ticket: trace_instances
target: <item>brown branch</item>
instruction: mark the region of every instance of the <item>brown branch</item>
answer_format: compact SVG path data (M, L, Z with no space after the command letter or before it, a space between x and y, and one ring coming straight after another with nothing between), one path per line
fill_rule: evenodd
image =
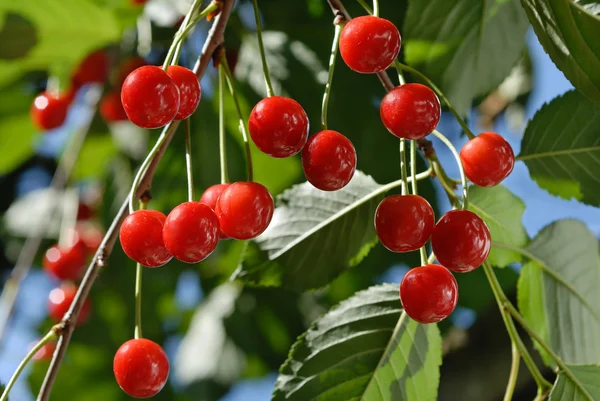
M73 302L69 310L65 315L62 321L63 327L62 334L58 342L56 350L37 398L37 401L47 401L49 397L74 329L74 324L89 293L101 269L106 266L108 258L117 239L120 225L128 213L128 200L126 199L107 232L100 246L88 268ZM216 18L209 32L201 54L193 70L199 78L203 76L215 50L224 42L224 31L233 7L235 0L223 0L221 12ZM152 178L163 155L179 124L179 121L175 121L165 127L167 138L144 173L136 194L138 198L151 187Z

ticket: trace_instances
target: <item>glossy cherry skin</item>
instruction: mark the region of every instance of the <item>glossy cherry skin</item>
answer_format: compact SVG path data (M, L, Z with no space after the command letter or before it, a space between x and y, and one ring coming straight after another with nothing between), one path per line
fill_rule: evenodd
M183 262L190 263L197 263L203 260L213 252L217 245L219 238L219 221L214 211L208 206L202 203L196 202L187 202L179 205L170 212L164 224L163 231L163 238L165 246L174 257Z
M235 182L225 189L217 201L216 212L222 230L224 234L232 238L243 240L251 239L259 235L265 231L271 221L274 210L274 202L272 197L268 190L263 185L253 182Z
M231 184L225 183L223 184L216 184L206 189L200 198L199 202L207 205L214 211L216 211L216 204L223 191ZM221 239L228 239L229 237L220 230L219 237Z
M302 153L302 164L305 176L310 183L317 188L324 191L333 191L341 189L349 183L353 176L356 169L357 159L355 148L350 140L340 133L332 130L324 130L310 137Z
M42 130L50 130L62 126L66 119L67 113L71 100L66 96L55 96L47 92L43 92L35 98L30 111L30 115L33 123L36 128Z
M113 363L113 371L117 382L123 391L133 398L149 398L159 393L166 383L169 375L169 362L166 354L162 347L154 342L146 339L141 338L127 341L119 348L115 355Z
M108 54L104 51L100 50L92 53L87 56L78 67L73 76L72 79L73 84L78 87L90 83L103 83L107 78L110 66L110 60Z
M63 247L56 245L51 246L45 253L42 263L43 269L49 274L61 280L69 280L74 281L78 279L83 271L86 259L86 249L84 244L80 242L76 242L75 245L67 247Z
M48 299L48 312L50 317L56 322L60 322L67 311L68 311L74 299L78 289L77 286L70 284L64 284L59 287L53 289L50 293ZM83 324L89 317L91 310L91 305L88 298L86 299L79 314L77 321L77 325Z
M273 96L261 100L252 110L249 119L249 133L257 147L263 152L275 158L283 158L292 156L300 152L306 143L309 129L309 120L302 106L293 99L279 96Z
M435 93L426 86L419 84L413 84L411 83L396 87L387 93L382 100L380 107L380 116L383 123L390 133L400 138L415 140L423 138L432 132L436 127L440 119L441 108L439 100Z
M396 26L391 22L385 19L373 16L362 16L354 18L347 23L342 30L341 34L339 47L341 56L350 69L360 73L377 73L385 70L393 63L399 53L401 45L401 39L400 34Z
M445 214L438 222L434 228L431 239L432 249L438 262L447 268L453 271L462 273L472 271L481 265L485 260L489 254L491 247L491 237L490 232L485 222L478 215L466 210L454 210Z
M135 261L147 267L158 267L167 263L173 257L164 244L162 232L166 216L160 212L153 210L138 210L128 216L124 221L120 229L120 243L126 255Z
M501 136L492 132L484 132L472 139L464 145L460 152L460 156L467 178L476 185L484 187L491 187L497 185L511 173L514 167L515 158L513 150L509 143Z
M417 195L393 195L387 197L381 201L377 208L375 215L375 227L377 235L381 243L389 250L395 252L407 252L416 250L424 246L431 236L435 223L434 212L428 201L422 197Z
M449 316L454 310L457 304L458 298L458 286L456 280L450 271L442 266L433 264L413 268L405 275L400 285L400 296L403 307L409 317L418 322L424 324L439 322Z
M127 114L126 114L121 102L121 98L120 93L112 91L105 94L101 100L99 107L99 111L104 120L108 122L124 121L128 120Z
M200 101L201 95L201 89L199 81L196 75L190 70L184 67L174 65L167 68L167 73L176 85L179 91L180 97L180 103L178 111L175 117L176 120L183 120L191 116L195 111Z
M169 76L162 68L155 66L145 66L138 68L128 75L123 84L121 91L121 101L125 111L130 121L139 126L145 128L159 128L171 122L175 117L179 108L180 98L177 86Z

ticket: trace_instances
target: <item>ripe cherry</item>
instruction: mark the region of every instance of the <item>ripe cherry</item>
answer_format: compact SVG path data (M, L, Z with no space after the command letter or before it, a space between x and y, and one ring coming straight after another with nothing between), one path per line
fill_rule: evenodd
M216 211L216 204L219 198L222 193L230 184L225 183L223 184L216 184L206 189L200 198L199 202L207 205L214 211ZM220 239L225 239L230 238L221 231L220 229L219 236Z
M85 247L86 251L89 255L94 255L101 243L104 237L104 233L96 225L92 224L79 222L76 226L75 231L78 237L78 241Z
M261 100L253 109L249 118L249 133L257 147L263 152L275 158L285 158L299 153L306 143L309 129L309 120L302 106L293 99L277 96L273 96Z
M489 254L491 247L491 238L489 230L485 222L477 215L467 210L454 210L445 214L438 222L434 228L431 239L432 249L439 263L447 268L456 272L468 272L473 270L480 266L485 260Z
M128 120L127 114L126 114L121 102L121 97L119 92L111 91L104 95L100 102L99 108L99 112L106 122L124 121Z
M138 210L128 216L124 221L120 229L120 243L126 255L135 261L147 267L158 267L167 263L173 257L164 245L162 231L167 216L156 210Z
M341 33L339 47L341 56L350 69L360 73L377 73L385 70L393 63L399 53L401 45L401 39L399 31L393 23L385 19L373 16L360 16L352 19L345 25Z
M43 269L49 274L61 280L69 280L74 281L80 278L86 259L86 249L84 244L80 242L75 242L74 246L66 246L53 245L46 251L42 263Z
M501 136L492 132L484 132L472 139L464 145L460 152L460 156L467 178L475 184L484 187L491 187L497 185L509 175L513 171L515 161L513 149L507 141Z
M92 83L103 83L108 75L110 64L110 60L108 55L104 50L99 50L88 55L80 64L72 77L72 81L75 86L79 87L85 84Z
M52 341L47 343L35 353L33 357L33 361L50 361L56 349L56 341ZM37 340L35 343L31 344L30 349L34 347L37 343Z
M220 225L221 229L225 235L236 239L245 240L253 238L259 235L266 230L272 218L274 209L274 202L272 197L268 190L263 185L253 182L235 182L225 189L217 201L216 212Z
M180 97L180 103L178 111L175 117L176 120L183 120L191 116L195 111L200 101L201 95L201 89L199 81L196 75L190 70L184 67L174 65L167 68L167 73L176 85L179 91Z
M429 239L433 230L435 222L433 209L427 200L420 196L416 195L392 195L383 199L377 208L375 216L375 227L377 235L381 243L388 249L394 252L407 252L416 250L422 247Z
M187 202L179 205L169 213L163 227L163 238L165 246L174 257L181 261L188 263L197 263L203 260L213 252L217 245L219 237L219 221L214 211L208 206L202 203L196 202Z
M456 280L450 271L442 266L433 264L423 266L414 268L407 272L400 285L400 296L403 307L409 317L418 322L425 324L438 322L449 316L454 310L457 304L458 298L458 286Z
M139 126L145 128L159 128L171 122L175 117L179 108L179 93L177 86L169 76L162 68L155 66L145 66L138 68L128 75L123 84L121 91L121 102L130 121Z
M305 176L310 183L317 188L324 191L333 191L341 189L349 183L353 176L356 168L357 158L355 149L351 141L346 137L338 132L331 130L325 130L319 132L311 137L308 141L302 153L302 163Z
M43 92L35 98L30 111L31 118L34 125L41 130L50 130L60 127L65 122L69 106L71 101L68 97L60 95L56 96L53 95L48 92Z
M139 398L149 398L159 393L166 383L169 375L169 362L166 354L162 347L154 342L143 338L129 340L120 346L115 355L113 362L113 371L117 382L123 391L132 397Z
M380 116L383 123L390 133L400 138L416 140L424 137L431 133L436 127L440 119L441 108L439 100L435 93L426 86L419 84L404 84L393 89L386 94L383 99L380 106Z
M50 293L48 299L48 312L50 317L57 322L61 321L66 312L68 311L73 301L78 290L77 286L70 284L64 284L59 287L53 289ZM89 317L91 310L91 305L88 299L86 299L79 314L77 321L77 325L85 323Z

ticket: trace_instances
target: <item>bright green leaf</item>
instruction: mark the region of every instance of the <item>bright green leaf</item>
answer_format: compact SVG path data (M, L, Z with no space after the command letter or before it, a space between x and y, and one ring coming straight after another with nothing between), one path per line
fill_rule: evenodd
M101 176L105 171L106 164L110 162L111 158L117 154L117 149L110 134L106 133L105 135L90 136L85 140L73 172L73 179L84 179Z
M566 374L562 370L559 374L549 397L549 401L579 401L600 400L600 365L575 365L573 366L568 366L578 382L588 394L584 394Z
M360 292L331 310L316 322L294 345L287 360L281 368L272 401L303 401L310 400L331 401L345 400L350 401L432 401L436 399L439 380L439 367L441 363L441 337L436 324L421 325L402 314L397 285L383 284Z
M35 130L31 123L29 113L11 116L7 116L0 119L0 148L5 150L0 160L0 174L4 174L10 171L33 154L33 147L32 140L35 134Z
M527 126L518 159L525 162L533 179L543 188L552 194L567 199L573 198L594 206L600 206L600 150L600 106L590 101L577 91L571 91L556 98L539 110Z

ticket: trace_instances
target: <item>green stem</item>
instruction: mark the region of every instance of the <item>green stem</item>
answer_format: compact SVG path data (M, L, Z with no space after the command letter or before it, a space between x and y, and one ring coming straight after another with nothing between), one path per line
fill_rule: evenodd
M417 76L427 83L433 89L446 105L469 138L469 139L473 139L475 136L466 123L460 115L452 105L448 99L438 87L427 77L423 74L416 70L396 60L395 65L397 69L405 71Z
M435 258L435 254L432 252L427 259L427 264L432 264L434 262Z
M270 77L270 73L268 68L266 56L262 34L262 28L260 18L260 14L257 0L252 0L254 11L256 27L257 32L257 36L262 63L265 82L268 97L274 96L274 93Z
M225 126L224 117L224 89L225 89L223 68L218 68L219 90L219 135L220 157L220 161L221 183L225 183L229 182L228 177L227 165L226 148Z
M405 139L400 139L400 145L399 150L400 154L400 158L401 176L403 184L402 187L402 195L406 195L409 192L408 181L406 151Z
M190 20L194 17L200 7L202 3L202 0L194 1L189 11L182 22L180 26L176 35L180 34L180 33L186 29L186 27L194 24L190 24ZM183 44L183 40L177 44L174 55L172 60L170 60L172 64L176 64L179 60L181 49Z
M418 195L418 183L416 179L415 180L416 175L417 165L417 145L415 140L410 140L410 167L412 190L412 195ZM420 255L421 265L427 264L427 255L425 245L419 249Z
M0 397L0 401L7 401L9 393L17 380L29 361L30 361L41 348L49 342L57 338L56 330L52 329L32 348L20 363L17 368L13 375L10 379Z
M339 40L342 27L342 24L336 24L335 29L330 56L329 64L328 79L325 87L322 104L321 123L321 129L326 131L327 127L328 106L335 65L339 44Z
M505 394L503 401L511 401L513 397L517 381L519 370L521 357L518 349L513 342L511 345L511 350L512 360L510 373Z
M379 16L379 4L378 0L373 0L373 15L377 17Z
M459 154L454 146L448 138L444 136L440 131L434 130L433 134L445 144L449 148L453 155L457 163L459 170L463 192L463 202L462 209L468 209L468 190L467 181L463 166Z
M194 194L194 185L192 163L191 135L190 133L191 129L190 124L190 120L188 117L185 121L185 141L186 163L187 178L188 190L188 201L193 202L195 197Z
M136 268L135 294L135 307L136 305L135 314L135 321L134 338L137 339L142 338L142 326L141 317L142 295L142 279L143 267L140 263L136 263Z
M224 51L221 55L220 65L224 72L230 93L233 99L239 121L239 127L243 140L245 149L247 166L247 178L249 182L253 181L253 166L251 152L250 143L243 115L234 85L233 75L228 65Z
M369 6L365 0L357 0L357 1L365 10L368 14L373 14L373 9Z
M443 168L437 159L431 160L431 164L434 172L448 196L448 198L453 207L458 207L459 205L458 199L459 199L458 195L454 191L454 190L448 183L447 176Z

